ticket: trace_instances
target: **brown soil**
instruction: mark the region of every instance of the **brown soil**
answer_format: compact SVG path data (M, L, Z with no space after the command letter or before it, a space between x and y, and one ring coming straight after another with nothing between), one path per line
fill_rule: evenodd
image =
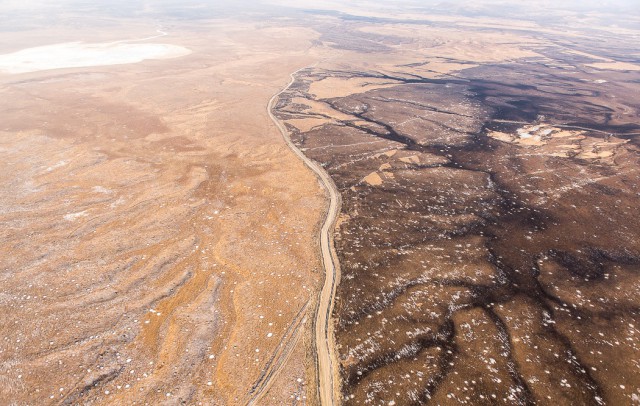
M330 39L344 53L339 63L326 63L299 73L297 82L278 106L279 117L287 122L298 147L328 170L342 195L343 207L335 238L342 271L335 312L337 345L346 404L623 404L637 401L639 304L640 224L633 208L638 206L639 165L637 80L630 74L594 75L583 54L612 56L607 49L593 49L593 43L537 31L530 36L511 33L511 42L490 30L464 29L441 46L420 48L452 31L422 25L413 31L386 21L367 20L331 30ZM442 55L464 64L445 75L424 74L421 70ZM372 83L371 88L338 87L334 93L316 91L324 83ZM497 40L526 47L522 52L487 52ZM349 41L350 28L368 34L355 50ZM301 119L326 120L312 127L296 126ZM623 49L626 37L615 38L617 47ZM538 56L525 51L532 46Z

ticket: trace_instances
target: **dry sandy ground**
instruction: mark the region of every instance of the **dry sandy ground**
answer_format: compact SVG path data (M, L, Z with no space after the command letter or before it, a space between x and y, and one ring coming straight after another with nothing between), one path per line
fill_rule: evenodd
M364 21L345 23L332 15L315 15L308 20L232 18L172 20L160 29L169 35L136 44L153 43L181 51L169 59L157 59L160 55L121 60L141 63L0 74L0 284L0 399L19 404L247 404L315 404L316 387L310 323L323 276L315 236L326 205L325 195L311 172L289 151L266 111L267 101L288 82L290 73L310 64L333 74L310 85L314 100L301 98L294 101L320 116L296 118L288 122L303 132L351 117L318 99L349 96L396 86L397 80L381 77L363 79L352 75L364 71L398 78L463 76L466 68L530 59L551 63L542 53L546 42L524 33L531 28L548 32L531 21L510 21L441 15L430 17L434 22L500 29L463 32L452 26L424 26L392 22L369 25ZM55 28L32 25L25 31L0 31L0 55L37 47L74 43L101 44L156 36L158 20L72 20ZM554 142L527 146L527 153L564 154L577 143L588 158L607 158L607 148L619 146L617 138L606 144L571 133L572 140L562 139L559 129ZM393 165L432 165L442 158L399 151L384 140L374 156L392 158ZM596 81L600 69L630 70L630 64L584 53L573 68L590 69ZM367 184L380 186L393 181L393 167L389 162L358 175ZM389 17L388 9L362 8L373 3L328 4L338 10L379 18ZM364 143L347 138L339 140L357 160ZM414 118L393 124L410 133L420 122ZM525 137L504 133L501 140L518 146ZM394 18L423 18L391 9ZM367 122L353 120L354 125L377 127ZM379 382L385 382L391 373L382 371ZM304 6L304 2L273 1ZM474 106L456 105L464 112ZM319 147L331 152L334 144ZM264 379L275 371L275 380Z
M0 167L0 313L0 399L15 404L219 404L242 404L252 397L251 389L270 366L283 364L279 378L263 391L262 404L278 404L315 396L313 358L308 335L315 296L322 273L314 237L326 200L316 179L289 150L266 113L267 100L287 83L289 73L317 59L306 50L316 34L305 28L280 28L279 24L219 20L203 23L173 24L164 38L152 40L191 50L189 56L131 64L0 75L1 102ZM79 28L3 33L3 52L78 40L94 44L155 35L155 23L121 26L115 21L78 39Z
M515 144L524 147L533 154L561 157L575 157L579 159L596 160L602 163L614 164L616 151L629 141L612 136L605 139L596 137L582 130L568 130L542 124L521 127L514 133L506 133L498 131L489 131L486 135L500 141Z

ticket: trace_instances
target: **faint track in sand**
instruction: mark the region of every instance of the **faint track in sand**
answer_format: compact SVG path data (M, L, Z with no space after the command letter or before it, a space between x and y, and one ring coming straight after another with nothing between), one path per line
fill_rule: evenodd
M300 337L300 328L306 321L307 308L309 302L307 302L300 310L288 328L275 351L256 382L253 386L250 392L251 397L246 405L256 405L268 391L273 382L273 378L278 375L282 368L288 360Z
M121 40L110 42L106 45L111 45L124 43L139 42L145 41L158 38L163 37L168 35L168 32L163 31L163 27L159 24L156 30L157 34L159 35L155 35L137 39L123 40Z
M328 209L319 235L322 261L325 274L324 284L319 294L314 320L314 334L313 345L316 351L317 361L317 373L318 393L321 405L334 405L340 403L339 388L339 379L337 369L338 364L334 351L334 338L330 320L333 309L334 299L337 284L340 278L340 270L333 244L333 232L341 204L340 195L333 181L327 172L316 162L309 159L296 146L292 141L286 128L275 116L272 111L281 94L288 90L295 80L295 75L306 67L291 73L291 80L282 90L271 98L267 106L267 112L280 131L287 145L316 175L327 191L330 200ZM269 378L274 379L275 374Z

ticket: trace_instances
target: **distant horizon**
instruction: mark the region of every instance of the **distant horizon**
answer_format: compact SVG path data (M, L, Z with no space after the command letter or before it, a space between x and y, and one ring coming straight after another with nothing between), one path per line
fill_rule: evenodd
M640 3L635 0L535 0L524 3L513 0L398 0L379 1L359 0L351 1L317 0L239 0L230 4L223 0L193 0L179 1L175 0L153 1L146 0L124 1L111 1L97 0L93 1L63 0L53 3L43 0L2 0L0 4L0 10L16 10L53 8L76 7L80 8L89 6L98 7L102 6L110 8L120 5L128 8L143 9L161 9L168 6L205 7L209 6L234 8L245 5L285 5L289 7L303 8L307 7L314 8L343 6L354 7L365 5L384 8L405 6L421 8L430 7L444 7L448 5L475 7L489 5L506 5L512 7L561 9L566 8L578 10L606 10L612 13L620 12L628 8L640 10Z

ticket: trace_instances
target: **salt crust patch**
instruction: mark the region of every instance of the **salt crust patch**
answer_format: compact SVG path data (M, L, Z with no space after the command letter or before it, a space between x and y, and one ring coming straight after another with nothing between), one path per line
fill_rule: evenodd
M64 219L68 221L73 221L81 217L84 217L88 215L86 211L81 211L83 212L72 213L64 215Z
M114 42L93 44L77 42L71 42L24 49L16 52L0 55L0 72L13 74L33 72L54 69L112 65L135 63L151 59L168 59L187 55L192 52L188 49L180 46L168 44L130 44Z

